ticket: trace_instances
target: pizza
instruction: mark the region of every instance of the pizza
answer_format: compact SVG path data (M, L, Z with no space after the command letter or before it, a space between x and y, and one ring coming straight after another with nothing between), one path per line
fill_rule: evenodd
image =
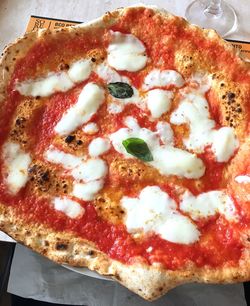
M223 40L212 30L203 30L167 12L148 6L135 6L106 13L103 17L90 23L53 31L41 30L27 34L6 48L1 58L0 110L0 228L19 242L58 263L87 267L104 275L108 275L147 300L154 300L179 284L190 282L227 283L250 280L250 161L249 157L250 77L249 65L238 56L231 45Z

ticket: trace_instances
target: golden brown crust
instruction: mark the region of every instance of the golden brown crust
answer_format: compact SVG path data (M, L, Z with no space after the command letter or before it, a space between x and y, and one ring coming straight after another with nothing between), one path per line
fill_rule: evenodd
M85 266L92 270L104 275L110 276L131 290L148 300L153 300L159 297L178 285L190 282L221 283L229 283L247 281L250 277L250 254L246 251L238 266L236 267L225 266L221 268L204 267L199 269L193 266L186 267L181 270L173 271L164 269L159 265L156 264L149 266L139 260L131 265L126 265L120 262L111 259L105 254L96 249L94 245L84 239L76 238L73 234L62 232L54 232L42 225L34 224L28 224L23 220L16 216L13 209L0 204L0 229L9 234L12 238L39 253L58 263L67 264L74 266ZM246 236L246 248L249 244Z
M139 260L131 265L126 265L111 259L105 254L96 249L92 243L80 238L76 238L73 234L62 232L56 232L44 226L37 224L26 224L24 220L20 219L13 208L0 204L0 229L6 232L16 240L26 245L36 251L59 263L66 263L75 266L86 266L90 269L105 275L109 275L136 293L148 300L152 300L157 298L165 293L172 288L180 284L190 282L227 283L244 281L250 279L250 265L248 236L245 232L244 242L246 250L238 266L234 267L226 266L214 269L210 267L197 268L193 266L186 267L181 270L175 271L165 270L160 266L155 265L149 266ZM54 32L43 30L27 34L12 44L5 50L0 62L0 103L5 100L7 90L7 86L15 67L15 62L23 57L38 39L44 39L48 35L57 35L63 32L72 35L93 29L109 25L116 21L120 16L133 8L124 8L108 14L92 23L86 25L54 31ZM182 22L187 27L198 35L205 36L227 50L228 54L235 55L235 51L232 46L224 41L212 30L202 30L193 25L189 25L187 22L164 11L153 8L155 12L165 18L174 19L178 22ZM188 57L187 53L183 54L180 51L176 56L176 62L180 64L180 71L184 76L188 76L192 71L195 59ZM248 120L243 119L236 119L236 127L240 136L244 137L246 127L240 124ZM244 110L247 106L244 101L245 89L239 95L238 102ZM239 65L243 67L248 67L248 65L238 58ZM137 177L139 173L132 173L133 176ZM231 88L232 84L227 84L228 88ZM192 54L192 46L190 46L190 51ZM224 115L227 111L222 111Z

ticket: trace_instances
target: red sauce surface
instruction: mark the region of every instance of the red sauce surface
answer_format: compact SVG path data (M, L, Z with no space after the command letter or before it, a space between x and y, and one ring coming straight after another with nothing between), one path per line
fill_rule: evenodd
M0 202L15 207L19 215L25 219L27 223L37 222L47 225L56 231L70 231L81 237L91 240L104 252L113 258L126 263L132 263L135 256L140 256L148 263L159 262L169 269L173 270L182 268L189 260L199 267L206 265L213 267L222 266L225 262L231 265L236 265L241 256L243 247L239 239L239 232L247 224L243 223L234 224L227 221L221 216L216 216L196 223L202 235L198 242L190 245L175 244L164 240L156 235L151 235L138 243L126 230L125 225L114 225L98 216L93 204L75 199L85 208L85 214L79 219L71 219L51 207L49 200L36 198L33 194L28 192L28 188L24 188L15 196L9 195L3 182L3 173L0 172ZM152 11L146 9L138 12L133 11L125 15L118 24L113 26L111 30L130 33L130 27L136 27L136 34L145 44L148 55L152 61L151 65L161 62L161 67L168 69L174 69L174 48L170 45L166 46L163 39L154 43L154 36L164 37L172 41L179 40L189 40L202 52L207 51L207 55L215 59L218 65L229 65L234 79L240 82L249 81L249 77L244 73L244 69L237 66L237 60L231 56L221 47L208 40L201 38L183 30L170 20L164 27L165 20L151 18ZM66 54L79 56L87 50L102 47L101 38L91 38L91 34L78 37L66 39L62 50L60 41L42 41L36 44L29 52L27 56L18 62L8 89L8 99L3 105L0 117L0 145L4 143L10 129L10 119L22 97L13 89L16 80L22 80L34 77L39 67L59 56ZM48 100L35 114L29 130L30 142L30 150L37 158L41 158L44 151L50 144L54 136L54 127L68 107L76 102L77 97L84 84L84 82L65 93L57 93L51 96ZM156 122L148 120L148 114L133 105L128 105L122 113L106 117L105 109L101 108L99 112L92 118L98 125L103 126L100 134L110 133L125 125L122 120L129 115L136 117L140 126L155 130ZM201 180L203 184L203 192L226 187L222 184L223 171L226 164L215 162L212 153L208 150L200 155L206 166L206 174ZM144 76L143 72L133 73L121 72L131 79L134 86L140 87ZM185 185L195 194L199 194L194 180L185 180ZM178 202L175 194L167 184L160 187L164 190ZM106 120L112 120L112 126L107 129L103 123ZM94 72L88 81L99 81ZM133 186L127 186L127 195L132 195ZM136 26L137 20L139 15L141 27ZM150 247L154 248L152 252L145 251ZM3 163L0 162L0 171ZM52 65L52 70L57 68Z

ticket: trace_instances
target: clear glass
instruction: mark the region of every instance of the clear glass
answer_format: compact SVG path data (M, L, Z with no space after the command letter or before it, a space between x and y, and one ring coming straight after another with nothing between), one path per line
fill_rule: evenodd
M195 0L187 7L185 15L186 18L190 23L195 24L203 28L210 28L216 30L220 35L224 37L230 34L236 30L238 24L237 21L237 16L233 8L223 0Z

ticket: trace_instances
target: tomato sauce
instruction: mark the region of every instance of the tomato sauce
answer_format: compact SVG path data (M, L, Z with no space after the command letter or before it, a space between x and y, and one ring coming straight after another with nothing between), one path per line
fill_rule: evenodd
M222 266L225 262L232 266L237 264L242 254L243 246L239 239L239 233L244 223L234 224L227 221L221 216L217 216L196 222L201 234L200 241L190 245L171 243L154 234L150 235L142 241L136 241L127 231L125 226L121 224L112 224L99 216L92 203L77 200L85 209L84 215L78 219L70 219L63 214L53 209L48 198L37 198L28 188L24 188L15 196L9 195L4 184L3 173L0 173L0 202L13 207L21 217L25 219L27 223L42 223L57 231L68 231L94 242L98 248L113 258L129 264L133 262L135 256L140 256L148 263L160 262L167 268L172 270L181 269L187 263L192 262L199 267L206 265L212 267ZM191 39L196 47L216 62L218 66L227 64L235 80L243 82L249 81L249 77L244 73L244 69L238 68L237 60L231 56L221 47L211 41L195 36L179 27L175 20L166 21L156 16L147 8L127 13L119 22L110 28L114 31L120 31L124 33L130 33L131 26L135 33L144 43L151 61L150 65L166 69L175 69L174 60L174 42ZM63 49L59 41L49 38L34 45L27 55L17 63L14 74L9 86L7 99L3 104L0 119L0 145L2 145L9 133L11 119L17 106L23 98L14 90L14 82L34 77L41 67L46 63L56 70L57 65L63 57L67 59L81 56L89 50L96 48L103 48L107 42L102 38L105 34L105 30L101 28L96 36L85 35L68 38L66 35ZM44 98L44 104L35 113L28 130L30 141L30 150L37 158L41 158L44 151L50 144L54 137L54 127L68 107L76 102L77 96L86 82L82 82L66 93L57 93L48 98ZM137 119L140 126L154 131L158 122L149 120L147 112L143 111L134 105L127 105L121 114L107 114L105 107L101 107L98 113L91 118L102 128L98 135L111 133L124 126L124 118L131 115ZM202 192L220 188L227 188L221 184L225 164L215 162L213 155L209 150L200 155L206 167L205 177L201 179L203 184ZM144 77L143 73L122 72L122 74L130 78L134 87L140 87ZM160 186L178 203L179 199L167 183ZM184 180L184 186L188 187L194 194L198 193L194 180ZM94 72L88 81L100 82ZM127 186L128 191L127 195L132 193L134 186ZM244 76L237 75L232 71L238 71L241 69ZM164 41L172 41L173 45L165 44ZM3 167L0 160L0 171ZM108 178L106 184L111 183ZM138 23L138 14L141 14ZM118 154L112 151L112 155ZM218 114L217 110L212 111Z

